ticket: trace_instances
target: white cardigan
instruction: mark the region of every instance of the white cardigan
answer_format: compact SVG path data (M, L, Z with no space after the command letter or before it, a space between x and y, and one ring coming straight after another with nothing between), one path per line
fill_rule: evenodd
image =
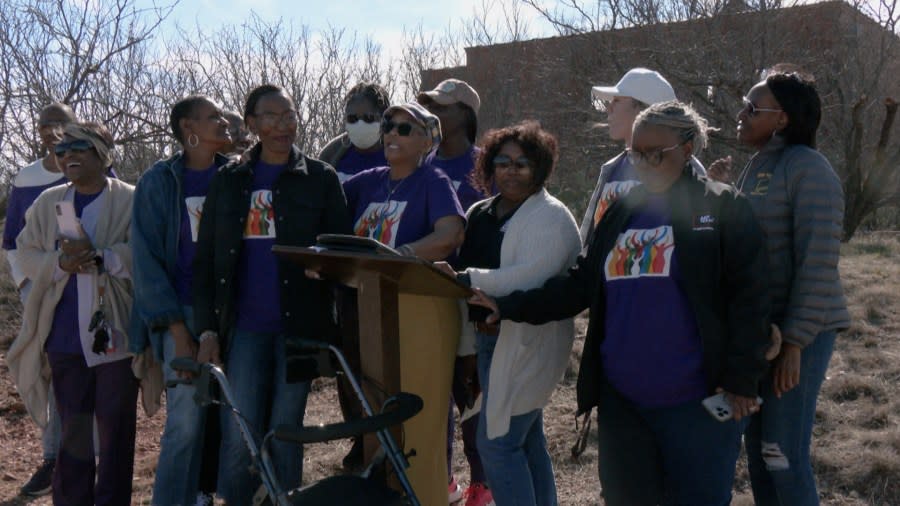
M487 437L492 439L505 435L509 429L510 418L544 407L565 371L574 338L573 318L537 326L503 320L490 368L488 403L486 407ZM501 263L498 269L470 268L466 270L474 287L478 287L493 297L505 296L516 290L525 290L542 286L547 279L565 272L575 261L581 249L579 230L572 215L563 203L543 189L527 199L508 222L501 248Z

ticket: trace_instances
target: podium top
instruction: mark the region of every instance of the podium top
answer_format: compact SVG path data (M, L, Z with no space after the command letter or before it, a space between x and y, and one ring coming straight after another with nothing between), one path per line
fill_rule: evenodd
M451 298L466 298L472 295L473 291L452 277L439 270L429 262L415 257L390 256L368 253L329 250L316 247L303 247L274 245L272 251L277 255L304 266L320 272L323 278L332 279L353 287L358 288L361 273L374 272L396 283L400 293Z

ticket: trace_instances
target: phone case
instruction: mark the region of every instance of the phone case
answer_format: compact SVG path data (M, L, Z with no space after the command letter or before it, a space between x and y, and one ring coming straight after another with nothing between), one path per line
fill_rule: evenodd
M76 216L73 203L69 201L56 202L56 215L59 229L62 236L71 239L77 239L81 237L80 221Z
M705 409L717 420L721 422L724 422L732 418L733 414L731 406L726 399L724 393L719 393L703 399L702 403Z

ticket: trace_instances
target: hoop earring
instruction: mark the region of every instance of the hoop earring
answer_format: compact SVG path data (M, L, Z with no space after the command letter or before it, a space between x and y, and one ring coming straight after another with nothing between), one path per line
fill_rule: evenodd
M199 144L199 137L195 134L190 134L187 140L188 142L188 146L192 148L196 148Z

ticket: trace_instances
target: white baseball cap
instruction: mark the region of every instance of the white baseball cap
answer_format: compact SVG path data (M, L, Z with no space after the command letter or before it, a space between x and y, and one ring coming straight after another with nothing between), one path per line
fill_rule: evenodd
M626 73L615 86L598 86L592 87L592 97L601 100L610 100L617 96L631 97L648 105L669 101L676 100L676 96L670 83L658 72L644 68L633 68Z

